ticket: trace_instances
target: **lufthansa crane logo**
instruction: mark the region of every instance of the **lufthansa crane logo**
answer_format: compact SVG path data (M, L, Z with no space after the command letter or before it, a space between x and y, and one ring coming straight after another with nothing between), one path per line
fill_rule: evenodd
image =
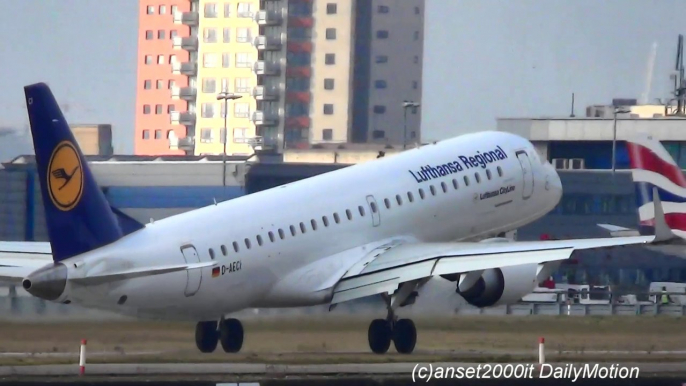
M49 195L54 205L59 209L63 211L68 211L74 208L79 202L82 196L83 190L83 171L80 158L74 145L69 141L61 141L53 152L48 167L48 174L47 179Z

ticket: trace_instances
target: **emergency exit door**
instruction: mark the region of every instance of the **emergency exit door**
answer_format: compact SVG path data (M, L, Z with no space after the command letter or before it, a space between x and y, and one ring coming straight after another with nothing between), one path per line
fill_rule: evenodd
M185 296L189 297L194 295L199 289L201 284L202 276L202 269L192 269L186 270L187 276L187 282L186 287L184 292ZM181 248L186 264L195 264L200 263L200 259L196 249L193 245L188 245Z

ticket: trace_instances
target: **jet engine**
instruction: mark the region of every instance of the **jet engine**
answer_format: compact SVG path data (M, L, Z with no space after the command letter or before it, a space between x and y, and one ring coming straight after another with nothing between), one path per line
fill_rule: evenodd
M537 264L526 264L485 270L477 281L468 289L464 291L460 291L459 286L459 277L455 277L457 283L458 283L456 291L459 294L470 304L479 308L488 307L504 304L511 304L517 302L524 296L532 292L537 285L536 278Z

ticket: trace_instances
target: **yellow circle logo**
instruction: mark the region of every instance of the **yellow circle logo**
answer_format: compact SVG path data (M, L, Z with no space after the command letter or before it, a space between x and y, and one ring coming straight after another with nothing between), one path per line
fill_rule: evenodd
M83 171L80 158L76 149L70 141L62 141L55 149L52 154L48 167L48 174L47 179L49 195L54 205L59 209L65 211L73 209L79 202L82 196L83 190Z

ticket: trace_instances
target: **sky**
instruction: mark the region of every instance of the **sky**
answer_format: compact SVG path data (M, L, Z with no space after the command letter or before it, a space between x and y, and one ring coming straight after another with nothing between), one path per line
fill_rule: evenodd
M672 87L668 77L674 66L677 35L686 32L683 16L686 12L686 0L426 0L422 119L423 140L437 140L475 131L495 129L497 117L556 116L570 115L571 93L575 93L576 114L581 115L588 104L609 104L613 97L639 98L645 89L648 61L653 44L658 43L649 100L668 97ZM49 83L60 102L70 106L63 112L71 123L113 123L115 153L129 154L133 151L137 41L137 0L58 0L3 0L0 16L1 53L3 74L0 78L0 127L15 127L25 131L27 123L22 86L41 81ZM0 135L0 161L21 153L32 153L28 135Z

